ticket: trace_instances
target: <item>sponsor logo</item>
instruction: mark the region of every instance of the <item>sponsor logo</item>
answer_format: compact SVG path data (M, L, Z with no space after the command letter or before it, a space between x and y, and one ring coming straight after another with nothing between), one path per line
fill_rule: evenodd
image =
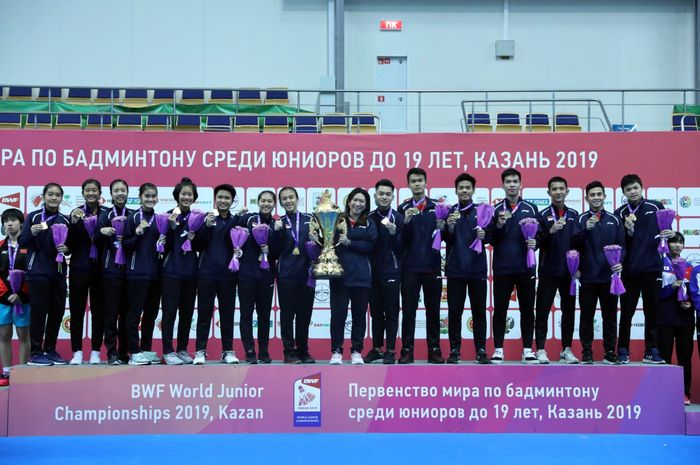
M684 229L682 232L684 236L696 236L700 235L700 229L696 229Z
M61 327L66 333L70 333L71 322L71 318L70 315L68 315L64 317L62 321Z
M505 330L505 334L508 334L513 329L515 325L515 321L513 317L509 316L506 319Z
M293 420L293 427L321 427L321 373L316 373L297 379L293 384L294 411Z
M679 200L679 205L684 208L688 208L692 206L692 198L686 195L684 196L682 196Z
M15 208L20 208L20 193L18 192L16 193L10 194L0 197L0 204L2 204Z
M474 327L473 318L469 316L466 322L466 327L469 332L472 333L474 332Z
M327 283L322 281L320 282L317 281L317 284L315 290L315 299L320 302L327 302L329 299L329 287Z

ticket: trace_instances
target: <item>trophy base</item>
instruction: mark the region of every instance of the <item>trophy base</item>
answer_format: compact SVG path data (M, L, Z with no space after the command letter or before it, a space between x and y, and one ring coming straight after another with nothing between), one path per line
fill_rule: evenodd
M314 267L313 271L314 277L318 279L331 278L337 278L343 276L343 270L341 265L337 261L331 260L322 260Z

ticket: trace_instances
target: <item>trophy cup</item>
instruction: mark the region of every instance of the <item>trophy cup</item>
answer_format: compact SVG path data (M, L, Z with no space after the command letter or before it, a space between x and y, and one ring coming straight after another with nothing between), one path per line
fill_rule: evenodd
M335 278L343 276L343 269L335 252L334 235L336 228L342 232L347 226L344 221L338 221L341 210L339 207L331 202L329 190L325 190L321 197L317 206L314 210L314 218L310 226L312 230L316 231L319 235L323 237L323 247L317 263L313 266L313 273L316 278Z

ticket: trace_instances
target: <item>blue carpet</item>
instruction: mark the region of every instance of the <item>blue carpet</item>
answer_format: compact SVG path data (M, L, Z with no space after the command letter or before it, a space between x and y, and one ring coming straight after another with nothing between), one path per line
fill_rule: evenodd
M419 464L428 465L457 463L562 465L585 465L688 464L697 463L700 456L700 436L593 435L513 434L240 434L236 435L163 435L0 438L0 463L22 465L45 464L86 465L107 464L166 464L230 463L261 465L275 463L330 463L334 465L353 464Z

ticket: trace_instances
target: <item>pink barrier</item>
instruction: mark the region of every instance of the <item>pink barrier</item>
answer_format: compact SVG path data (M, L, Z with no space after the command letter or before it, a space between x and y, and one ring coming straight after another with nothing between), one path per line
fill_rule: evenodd
M10 399L9 435L180 434L205 433L332 432L503 432L685 434L685 415L682 403L682 373L680 367L615 366L476 366L325 366L229 366L214 364L197 367L22 367L14 370Z
M9 389L5 388L0 388L0 437L4 437L7 436L8 430L8 420L9 398Z

